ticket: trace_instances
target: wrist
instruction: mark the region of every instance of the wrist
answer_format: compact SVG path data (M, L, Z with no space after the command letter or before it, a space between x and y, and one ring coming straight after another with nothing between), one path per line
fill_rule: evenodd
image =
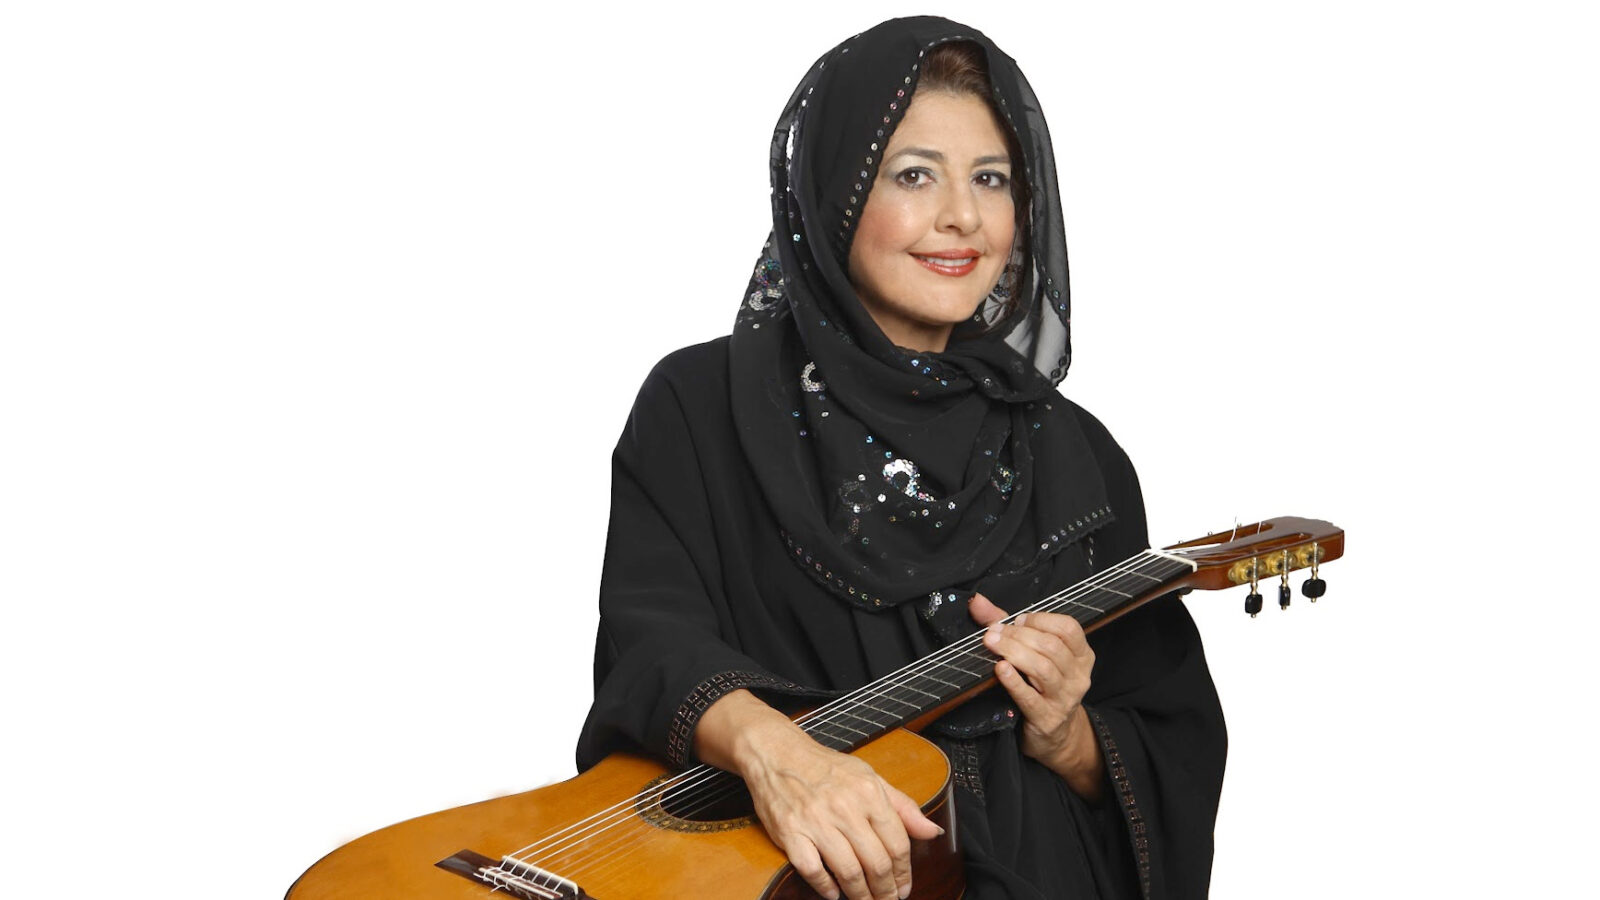
M703 761L747 778L753 769L768 763L773 755L786 743L806 736L788 717L749 692L741 689L718 699L703 715L696 735L697 753Z
M1101 782L1104 772L1104 762L1099 744L1086 711L1080 703L1069 717L1066 738L1046 765L1066 781L1073 791L1088 800L1096 800L1101 792Z

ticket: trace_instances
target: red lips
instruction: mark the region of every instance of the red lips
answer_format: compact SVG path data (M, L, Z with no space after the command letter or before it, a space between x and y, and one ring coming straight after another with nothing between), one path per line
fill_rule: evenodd
M964 276L974 270L982 254L970 248L954 249L910 254L924 267L939 274L954 277ZM936 260L965 260L965 262L954 265L933 261Z

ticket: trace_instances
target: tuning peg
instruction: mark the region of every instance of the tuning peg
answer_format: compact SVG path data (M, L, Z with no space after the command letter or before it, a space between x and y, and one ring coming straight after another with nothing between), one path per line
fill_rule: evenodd
M1250 566L1250 593L1246 596L1245 611L1253 618L1262 610L1263 602L1258 586L1259 560L1252 559Z
M1289 581L1290 561L1287 549L1283 555L1281 566L1281 582L1279 588L1279 605L1281 610L1289 609L1292 593Z
M1314 603L1317 599L1325 594L1327 584L1318 575L1318 566L1320 554L1317 545L1313 542L1311 557L1311 577L1302 584L1302 593Z

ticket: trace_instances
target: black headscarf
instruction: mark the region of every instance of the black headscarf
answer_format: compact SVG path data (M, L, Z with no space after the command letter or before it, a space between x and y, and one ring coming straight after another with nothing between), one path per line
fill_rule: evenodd
M939 17L893 19L845 41L818 60L793 93L775 128L771 154L773 228L743 299L729 348L734 414L741 442L796 562L837 596L867 608L884 608L981 577L1034 569L1112 518L1102 478L1076 421L1051 401L1070 361L1068 274L1063 222L1048 131L1038 101L1014 61L977 30ZM948 41L971 41L984 55L995 105L1022 152L1013 177L1025 179L1028 206L1021 211L1015 269L952 334L944 352L915 352L893 345L866 311L847 275L850 242L891 135L913 99L925 54Z

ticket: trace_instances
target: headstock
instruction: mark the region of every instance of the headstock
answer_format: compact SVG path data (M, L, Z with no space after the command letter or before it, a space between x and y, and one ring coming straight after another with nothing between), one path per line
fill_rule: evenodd
M1298 569L1310 569L1311 578L1302 585L1302 592L1314 602L1325 592L1326 584L1317 574L1318 566L1343 556L1344 532L1328 522L1294 517L1278 517L1170 546L1164 552L1186 559L1198 568L1182 582L1193 588L1212 590L1248 584L1252 587L1246 602L1246 611L1253 616L1261 610L1260 580L1280 577L1279 600L1281 609L1289 607L1288 573Z

